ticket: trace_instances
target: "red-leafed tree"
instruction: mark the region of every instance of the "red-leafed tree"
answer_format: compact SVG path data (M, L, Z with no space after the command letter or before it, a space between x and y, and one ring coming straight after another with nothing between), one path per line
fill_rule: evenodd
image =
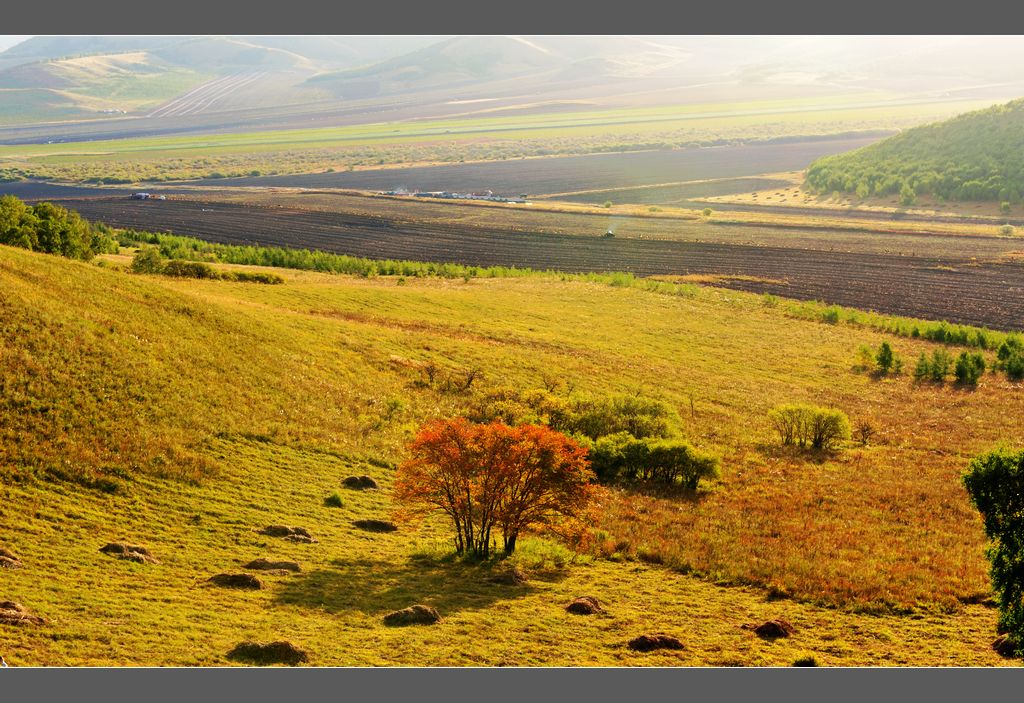
M501 533L505 554L513 554L519 535L527 529L574 519L583 513L591 499L593 474L587 460L587 450L568 437L544 426L532 425L509 426L500 422L477 424L462 417L431 422L424 426L409 446L411 457L398 468L394 493L405 517L417 517L436 512L446 513L454 528L456 552L488 557L492 541Z

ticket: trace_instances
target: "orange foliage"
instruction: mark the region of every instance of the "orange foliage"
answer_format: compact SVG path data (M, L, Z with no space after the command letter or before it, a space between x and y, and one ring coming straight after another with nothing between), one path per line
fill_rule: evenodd
M398 468L395 485L395 498L403 506L399 517L412 518L436 512L446 513L454 526L456 550L488 557L493 534L501 533L505 554L512 554L520 533L532 527L549 526L564 528L582 514L591 500L593 475L587 460L587 450L565 435L540 425L509 426L501 422L478 424L462 418L435 421L423 426L409 447L411 458Z

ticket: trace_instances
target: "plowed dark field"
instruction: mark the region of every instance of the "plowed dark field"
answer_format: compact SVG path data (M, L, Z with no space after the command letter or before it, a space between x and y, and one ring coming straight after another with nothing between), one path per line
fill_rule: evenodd
M156 203L96 199L68 202L88 218L121 227L173 232L222 243L269 245L308 248L365 257L528 267L576 272L627 271L643 276L662 274L718 274L751 276L784 282L728 281L724 285L742 290L771 293L799 299L813 299L882 312L1005 329L1024 329L1024 266L1014 263L980 263L961 257L916 256L698 242L594 237L548 234L537 231L513 231L432 220L412 222L343 212L324 212L290 208L264 208L240 204L172 200Z
M878 141L880 136L816 140L765 144L543 158L439 166L282 176L249 177L211 181L216 186L258 186L387 190L405 188L410 190L472 192L489 189L503 195L536 195L611 188L624 188L701 179L729 178L803 169L818 157L848 151Z

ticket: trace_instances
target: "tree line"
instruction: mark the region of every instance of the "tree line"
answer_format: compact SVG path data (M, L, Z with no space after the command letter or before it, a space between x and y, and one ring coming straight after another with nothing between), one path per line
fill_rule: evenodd
M806 184L813 192L826 193L837 192L854 194L861 198L875 196L898 195L902 204L910 206L919 195L933 195L946 200L997 200L1008 204L1019 203L1024 195L1024 153L1019 146L1024 143L1024 98L1005 104L962 115L947 121L914 128L876 144L847 153L821 158L811 164L806 175Z
M0 198L0 243L33 251L58 255L74 259L87 260L98 254L116 252L118 245L109 228L103 225L94 225L75 212L49 202L43 202L29 205L13 195L5 195Z

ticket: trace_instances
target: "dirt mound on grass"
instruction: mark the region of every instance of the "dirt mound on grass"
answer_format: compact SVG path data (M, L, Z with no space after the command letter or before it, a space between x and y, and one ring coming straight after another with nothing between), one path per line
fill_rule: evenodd
M745 625L743 629L749 629L762 638L770 639L783 638L788 637L795 633L795 628L786 620L779 618L766 621L757 625Z
M119 542L114 542L101 547L99 551L103 553L117 558L140 563L159 564L148 548Z
M437 610L433 607L417 604L388 614L383 619L384 624L392 626L400 626L418 624L433 624L440 621L440 616Z
M646 652L661 649L667 649L680 650L684 648L682 642L677 638L673 636L661 634L645 634L635 638L628 643L629 648L635 651Z
M262 582L254 575L245 573L234 574L226 573L221 573L208 578L208 582L222 587L255 590L260 590L263 586Z
M592 596L583 596L575 599L564 608L569 612L574 614L587 615L595 614L601 612L603 609L598 599Z
M7 568L14 569L21 568L22 566L21 560L12 552L0 546L0 568Z
M258 558L243 565L244 568L262 571L275 572L281 571L286 572L297 572L301 571L300 565L294 561L274 561L263 558Z
M0 624L15 625L40 625L45 622L43 618L31 614L25 607L18 603L11 601L0 601Z
M293 666L309 661L308 654L287 641L279 641L263 644L253 641L245 641L235 646L226 656L230 659L257 665L284 664Z
M394 523L389 521L374 519L367 519L363 520L358 520L353 523L357 528L367 531L374 532L392 532L397 530L398 526Z
M369 489L374 490L379 488L378 484L372 477L365 475L360 476L350 476L343 479L342 483L345 487L357 490L364 490Z
M513 567L494 575L489 578L489 582L505 585L521 585L528 582L528 575L518 567Z
M261 534L277 537L282 537L290 541L302 543L315 543L317 540L311 535L307 529L300 527L293 527L281 525L269 525L258 532Z
M1017 641L1008 635L1005 634L998 637L992 644L992 648L1000 655L1004 657L1012 657L1016 655L1019 649Z

